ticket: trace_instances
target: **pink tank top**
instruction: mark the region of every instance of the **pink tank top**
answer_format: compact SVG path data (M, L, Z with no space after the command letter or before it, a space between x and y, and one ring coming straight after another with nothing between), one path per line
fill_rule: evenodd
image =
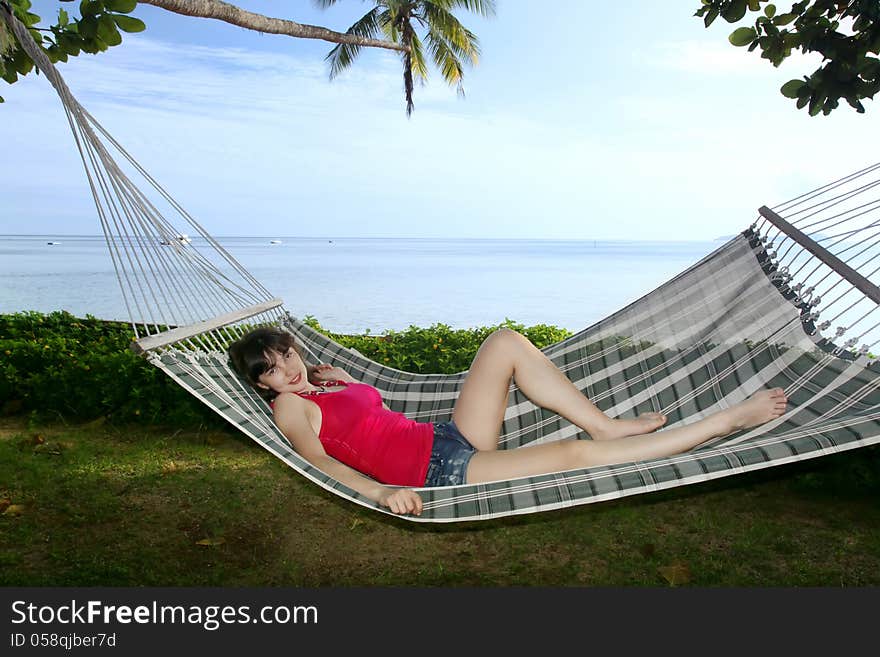
M360 383L332 382L346 387L336 392L317 394L300 393L300 396L316 403L321 408L322 418L319 438L327 454L382 483L393 485L420 487L424 485L433 444L433 424L415 422L404 415L383 408L381 395L374 387Z

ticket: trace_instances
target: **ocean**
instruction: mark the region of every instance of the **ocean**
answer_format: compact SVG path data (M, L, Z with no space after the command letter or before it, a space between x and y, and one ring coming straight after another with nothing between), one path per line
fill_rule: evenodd
M579 331L646 294L722 245L721 241L647 242L643 241L386 238L221 237L215 239L274 294L284 299L286 309L297 317L314 316L326 330L348 333L379 332L443 323L458 329L494 325L509 319L526 325L547 324ZM77 316L92 315L102 319L129 320L103 237L58 235L0 236L0 312L67 310Z

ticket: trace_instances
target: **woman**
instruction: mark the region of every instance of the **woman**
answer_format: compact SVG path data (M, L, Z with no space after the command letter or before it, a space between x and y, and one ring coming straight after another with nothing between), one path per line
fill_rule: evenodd
M787 399L782 388L761 390L747 400L691 424L652 434L667 421L661 413L647 413L632 419L610 419L585 397L541 351L520 334L505 328L494 332L483 342L472 363L455 404L452 421L439 424L419 423L389 410L374 387L359 383L338 366L306 364L291 334L276 328L262 328L252 331L229 347L233 368L272 404L275 422L299 455L323 472L397 514L421 514L423 500L410 488L479 483L594 466L664 457L685 451L711 439L768 422L785 412ZM497 450L511 379L534 404L558 413L589 434L592 440L565 440L508 450Z

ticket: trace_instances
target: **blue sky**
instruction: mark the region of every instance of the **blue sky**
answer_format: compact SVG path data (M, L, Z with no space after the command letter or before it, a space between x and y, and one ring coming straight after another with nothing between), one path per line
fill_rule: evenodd
M778 69L726 41L732 27L720 20L708 30L692 15L700 0L560 1L548 4L523 0L499 0L497 17L459 16L482 40L483 60L465 74L466 99L460 98L434 74L426 87L417 88L413 118L405 117L399 58L393 53L366 50L351 71L330 83L324 58L332 44L254 33L214 21L181 17L144 5L135 10L149 28L100 56L81 55L60 68L75 96L182 205L215 235L700 240L736 233L751 224L760 205L771 206L873 163L880 144L876 106L868 100L865 116L843 106L828 117L810 118L777 92L783 82L814 70L815 60L790 59ZM99 226L69 129L53 90L42 76L0 87L0 134L6 167L0 181L0 233L96 234ZM370 7L370 3L344 0L330 11L319 11L311 4L274 1L237 3L272 15L343 30ZM35 12L52 15L59 3L34 1Z

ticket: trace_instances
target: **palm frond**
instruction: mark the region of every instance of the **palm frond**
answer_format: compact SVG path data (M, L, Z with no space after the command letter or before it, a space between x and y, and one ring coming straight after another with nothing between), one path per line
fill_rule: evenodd
M435 64L440 71L445 81L451 86L457 86L457 92L460 96L464 96L463 77L463 69L461 61L447 42L438 34L432 31L426 35L426 40L429 51Z
M423 81L427 79L429 71L421 41L415 33L412 37L411 47L412 63L411 68L416 77Z
M496 5L495 0L447 0L444 5L448 4L450 6L444 8L448 9L463 8L473 13L479 14L484 17L493 17L496 13Z
M401 34L399 17L399 13L392 8L386 8L382 13L379 22L382 32L387 40L397 43L401 43Z
M413 109L413 88L416 77L423 83L430 73L425 49L449 85L456 86L459 94L464 96L463 77L463 63L476 64L480 54L479 42L475 34L463 26L451 11L460 7L486 17L495 14L495 0L373 0L376 7L359 22L371 35L381 32L387 40L403 45L408 49L401 53L404 71L404 87L407 105L406 112L409 117ZM331 77L349 66L359 51L359 47L340 44L329 55L332 67ZM336 0L313 0L321 6L333 5ZM424 33L424 44L415 28ZM355 30L356 24L348 32Z
M354 44L337 44L325 58L330 64L330 78L332 79L350 66L361 50L361 46ZM349 28L345 33L366 38L374 38L380 30L379 20L380 16L379 8L375 7L366 14ZM324 2L333 0L320 0Z
M313 0L313 4L317 7L321 9L326 9L336 4L337 0Z
M447 47L460 59L470 64L476 64L479 59L480 51L478 39L475 34L463 26L452 13L438 6L436 2L426 2L424 5L425 17L429 27L429 33L434 33L435 37L445 42Z

